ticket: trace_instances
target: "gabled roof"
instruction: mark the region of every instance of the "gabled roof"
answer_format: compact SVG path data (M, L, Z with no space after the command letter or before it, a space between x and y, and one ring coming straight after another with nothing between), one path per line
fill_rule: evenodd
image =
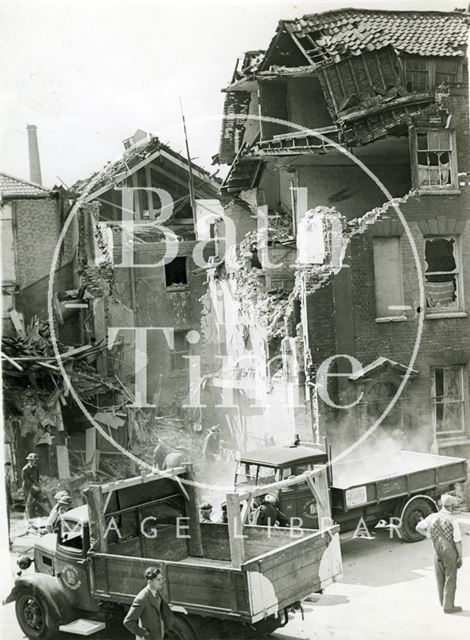
M443 56L453 57L465 55L469 30L470 16L469 12L401 11L370 10L350 8L306 15L297 19L280 21L276 34L269 47L260 69L268 69L271 55L275 52L277 40L282 34L289 33L298 47L304 50L304 54L312 64L321 66L338 62L342 59L391 46L398 52L427 56Z
M177 165L184 170L188 170L188 159L176 152L167 145L163 143L155 136L150 135L147 144L140 143L124 151L123 155L116 160L110 162L98 172L86 179L78 181L72 186L72 191L81 194L91 187L91 191L87 196L87 200L91 200L115 185L122 182L141 168L160 156ZM219 187L219 181L203 168L191 162L191 166L196 188L198 180L205 182L217 192Z
M36 198L40 197L45 198L51 196L51 192L41 186L26 180L12 176L4 172L0 172L0 199L31 198Z

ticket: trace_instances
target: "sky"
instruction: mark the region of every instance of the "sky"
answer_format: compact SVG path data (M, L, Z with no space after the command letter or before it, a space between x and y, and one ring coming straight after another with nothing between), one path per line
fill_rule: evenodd
M132 135L137 128L153 133L176 150L185 153L179 101L181 97L187 123L191 157L198 163L212 171L211 158L218 150L223 98L221 91L230 81L236 61L246 50L266 48L274 34L278 21L320 11L345 7L408 10L451 10L468 6L467 0L356 1L352 0L305 1L269 0L3 0L0 4L0 87L0 170L19 177L29 178L26 124L37 124L43 183L48 188L61 181L67 185L86 177L123 153L122 140Z

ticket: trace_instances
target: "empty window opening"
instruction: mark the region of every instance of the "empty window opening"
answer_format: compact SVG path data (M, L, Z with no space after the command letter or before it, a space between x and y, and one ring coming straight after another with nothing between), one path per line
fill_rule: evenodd
M438 312L460 308L459 291L459 276L456 238L428 238L425 242L425 260L426 264L425 279L426 305L428 309Z
M180 287L188 284L187 267L187 257L176 257L169 263L165 265L165 279L167 287Z

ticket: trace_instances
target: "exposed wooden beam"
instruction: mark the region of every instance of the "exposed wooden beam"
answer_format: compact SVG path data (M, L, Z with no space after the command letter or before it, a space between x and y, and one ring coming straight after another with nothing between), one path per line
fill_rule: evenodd
M292 34L290 34L294 42L305 57L309 63L313 65L314 63L313 61L305 49L294 34L290 33Z

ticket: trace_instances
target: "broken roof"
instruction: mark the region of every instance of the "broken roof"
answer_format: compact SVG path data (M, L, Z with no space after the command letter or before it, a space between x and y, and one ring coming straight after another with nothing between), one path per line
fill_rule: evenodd
M452 57L465 55L469 30L470 16L469 12L401 11L370 10L349 8L307 15L293 20L281 20L275 35L260 66L260 70L268 70L271 54L275 53L278 38L285 33L289 34L309 62L317 66L336 63L345 58L391 46L398 52L426 56L439 56Z
M122 182L141 168L160 156L177 165L184 170L188 169L188 159L172 149L167 145L161 142L157 137L150 134L148 142L144 144L140 143L125 150L123 154L117 159L108 163L101 171L95 173L87 179L77 181L72 188L74 192L81 194L91 187L87 200L92 199L117 184ZM203 168L191 162L191 167L194 179L202 181L210 185L217 191L219 187L219 181Z
M31 198L45 198L51 196L51 192L45 188L30 181L12 176L4 172L0 172L0 199Z

